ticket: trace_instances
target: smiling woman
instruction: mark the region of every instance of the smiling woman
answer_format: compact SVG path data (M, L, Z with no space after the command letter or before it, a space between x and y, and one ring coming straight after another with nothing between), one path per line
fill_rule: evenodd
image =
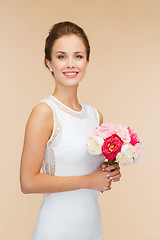
M66 240L86 240L90 239L95 240L103 240L102 225L102 220L98 202L99 191L107 191L111 189L111 180L107 177L107 173L112 169L103 164L104 156L92 156L88 154L86 144L90 135L97 126L102 123L103 119L102 114L94 107L83 103L78 100L77 92L80 81L84 78L89 61L90 49L88 40L82 28L71 22L62 22L54 25L50 31L46 40L45 53L45 65L52 72L55 82L55 90L52 94L38 103L33 109L26 125L24 143L21 160L20 177L21 189L23 193L43 193L43 201L40 208L31 240L49 240L53 239ZM112 175L115 181L119 181L120 177L119 165L116 163L111 167L114 171ZM42 167L43 173L40 172Z
M87 60L87 53L86 48L81 38L78 36L74 34L69 34L71 35L63 36L56 41L55 42L51 49L51 59L46 59L46 64L50 71L54 72L54 77L56 84L56 88L58 88L57 84L64 84L69 86L73 86L78 84L83 78L86 72L86 68L88 64L89 60ZM67 82L68 78L74 78L74 81L68 81Z

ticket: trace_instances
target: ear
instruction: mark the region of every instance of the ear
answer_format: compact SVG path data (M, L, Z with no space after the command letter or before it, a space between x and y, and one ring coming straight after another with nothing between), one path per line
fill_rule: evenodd
M52 65L50 61L47 59L46 58L46 63L49 69L52 69Z

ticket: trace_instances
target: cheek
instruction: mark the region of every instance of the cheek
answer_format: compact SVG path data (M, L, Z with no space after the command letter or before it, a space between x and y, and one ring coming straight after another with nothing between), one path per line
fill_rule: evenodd
M79 68L84 71L86 70L87 66L86 62L83 62L79 64Z
M57 61L53 62L53 70L54 70L58 71L63 69L65 64L63 63L65 62L55 62Z

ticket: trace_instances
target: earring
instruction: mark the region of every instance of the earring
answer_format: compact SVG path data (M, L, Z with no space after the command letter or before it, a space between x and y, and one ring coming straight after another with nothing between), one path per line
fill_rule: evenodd
M50 68L51 73L52 72L52 68Z

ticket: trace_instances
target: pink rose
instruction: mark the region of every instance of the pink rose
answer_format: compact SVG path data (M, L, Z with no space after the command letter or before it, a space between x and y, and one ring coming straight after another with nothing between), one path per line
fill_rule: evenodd
M131 139L130 144L132 144L134 147L138 142L139 144L139 139L137 135L134 130L129 127L126 129L128 129L130 136Z
M138 143L135 145L135 163L138 162L142 161L142 160L144 153L144 142L143 141Z
M102 146L102 152L103 154L106 158L107 159L111 161L115 159L117 155L121 150L123 143L123 142L120 137L116 134L113 134L113 135L105 139L105 140Z
M130 136L128 129L124 126L120 124L118 124L116 130L116 134L124 141L122 142L129 143L131 139Z
M101 137L104 139L105 139L115 133L116 125L117 124L109 123L107 124L102 124L96 128L93 134L94 135Z

